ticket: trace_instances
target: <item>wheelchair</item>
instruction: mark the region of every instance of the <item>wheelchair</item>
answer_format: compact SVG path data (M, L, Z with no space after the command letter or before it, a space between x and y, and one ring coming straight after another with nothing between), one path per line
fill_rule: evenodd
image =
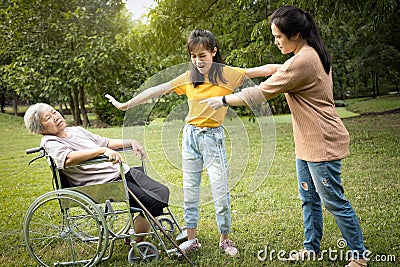
M24 240L28 251L38 264L42 266L66 266L70 265L87 266L93 266L103 261L110 259L113 253L115 241L121 239L131 246L127 257L129 263L133 264L144 260L156 260L160 257L158 247L162 248L168 256L183 256L190 265L194 265L176 243L187 238L187 234L185 228L180 227L175 217L168 206L164 208L164 214L155 219L128 187L123 174L120 180L101 184L71 187L63 173L57 168L53 159L45 151L43 147L25 150L27 154L40 153L28 163L30 164L37 159L46 158L51 170L54 191L43 194L32 203L25 216L23 227ZM143 215L151 226L148 233L135 233L133 226L134 221L139 214ZM101 156L76 165L94 164L108 161L107 157ZM145 239L155 241L157 246L148 241L137 243L133 240L139 236L150 236ZM133 198L141 208L130 207L129 198ZM145 173L144 160L141 165L135 168ZM167 248L166 240L172 242L173 248ZM124 174L122 163L120 162L120 171Z

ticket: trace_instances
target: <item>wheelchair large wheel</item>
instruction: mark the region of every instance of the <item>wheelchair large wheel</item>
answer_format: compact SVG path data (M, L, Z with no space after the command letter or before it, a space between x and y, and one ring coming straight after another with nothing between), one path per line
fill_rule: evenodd
M141 242L137 244L135 248L131 248L128 255L128 260L130 264L133 264L143 260L146 261L153 260L157 260L159 257L159 255L157 247L151 243L147 242Z
M129 208L126 202L115 202L107 201L102 207L104 210L104 216L106 220L110 236L114 236L117 237L123 234L127 234L131 226L131 222L132 218L129 213Z
M24 222L24 237L27 248L32 257L42 266L73 265L88 266L92 266L101 260L108 246L108 231L107 224L102 212L94 202L81 193L70 190L57 190L45 194L34 201L28 210Z

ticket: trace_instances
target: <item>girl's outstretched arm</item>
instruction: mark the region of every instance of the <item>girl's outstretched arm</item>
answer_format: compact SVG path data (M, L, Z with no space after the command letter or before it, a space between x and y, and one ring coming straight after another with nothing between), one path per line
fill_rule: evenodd
M169 82L162 84L147 89L136 96L130 100L124 103L121 103L117 101L114 97L108 94L104 95L109 101L111 103L116 107L121 110L126 110L135 106L141 104L150 99L170 92L174 89L173 88Z

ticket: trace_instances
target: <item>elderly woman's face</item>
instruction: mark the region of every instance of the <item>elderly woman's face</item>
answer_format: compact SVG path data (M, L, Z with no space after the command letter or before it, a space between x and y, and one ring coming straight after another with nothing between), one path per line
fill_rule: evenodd
M43 134L59 136L59 137L63 137L65 132L64 131L66 127L66 124L64 119L61 114L52 107L50 106L46 106L42 108L40 122L43 128Z

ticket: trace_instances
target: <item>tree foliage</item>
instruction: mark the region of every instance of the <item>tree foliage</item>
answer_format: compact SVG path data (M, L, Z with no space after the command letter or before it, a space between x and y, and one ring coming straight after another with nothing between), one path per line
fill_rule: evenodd
M163 60L156 61L164 63L164 67L189 60L185 47L186 39L190 31L196 28L207 28L216 34L222 54L228 64L241 67L252 67L275 62L281 63L289 57L282 55L273 43L273 38L270 32L269 17L275 9L284 4L295 5L313 14L323 38L333 58L334 93L335 98L342 99L347 96L370 95L379 95L381 90L383 94L395 87L400 73L399 64L400 37L399 30L400 5L398 0L369 1L353 0L338 1L330 0L306 1L302 0L293 1L263 0L211 0L201 1L157 0L158 5L150 12L150 23L147 28L153 32L151 42L159 50ZM289 112L284 97L280 96L270 101L271 109L276 113Z
M0 86L2 110L6 99L17 103L18 98L57 103L68 103L74 116L75 124L89 124L85 107L92 107L100 119L109 124L121 124L124 114L111 107L104 97L104 93L110 93L124 101L134 96L148 78L168 67L190 61L185 45L187 37L194 28L208 29L217 36L221 52L227 64L242 67L253 67L268 63L282 63L291 55L282 55L273 43L268 18L276 8L284 4L295 5L313 14L323 38L333 58L334 96L340 99L348 96L371 95L375 96L391 90L399 90L400 68L400 5L398 0L345 0L341 1L327 0L306 1L302 0L283 1L279 0L155 0L156 6L149 12L149 22L131 21L122 0L100 0L96 1L78 0L61 1L49 0L28 1L24 0L3 0L0 12L0 70L1 82ZM178 97L167 97L156 113L166 112L185 100ZM282 95L269 102L274 113L288 112L288 107ZM256 84L263 79L256 79Z
M46 0L36 1L16 0L5 2L3 11L2 28L3 38L1 52L3 57L8 60L2 62L1 71L3 83L2 87L15 92L20 96L38 101L69 103L76 125L89 124L86 108L86 104L91 103L96 95L119 85L120 81L125 79L126 72L132 68L130 57L120 44L121 36L127 35L129 23L122 1L90 1L78 0L62 1Z

